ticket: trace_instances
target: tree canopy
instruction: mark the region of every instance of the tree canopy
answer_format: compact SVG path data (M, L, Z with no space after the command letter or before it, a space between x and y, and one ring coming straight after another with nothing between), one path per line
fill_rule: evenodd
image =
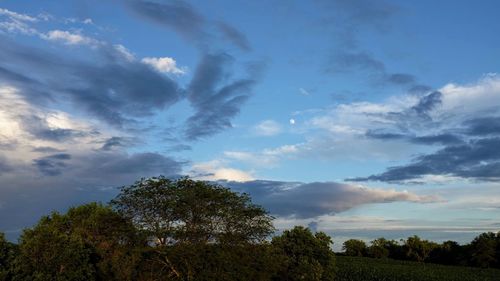
M265 209L252 203L249 195L236 193L218 184L184 178L173 180L163 177L142 179L132 185L121 188L121 193L110 204L124 216L131 219L137 227L143 230L159 245L167 245L179 243L224 243L261 242L273 232L272 219Z

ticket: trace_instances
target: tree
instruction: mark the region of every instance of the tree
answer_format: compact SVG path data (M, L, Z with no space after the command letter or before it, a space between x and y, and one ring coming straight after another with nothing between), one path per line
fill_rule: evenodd
M16 260L16 280L134 280L134 260L138 259L134 254L134 247L144 244L131 223L107 206L95 203L85 205L72 208L65 214L54 212L49 216L43 217L34 228L25 230L21 237L19 247L21 252Z
M432 250L438 246L438 244L422 239L416 235L410 237L405 241L404 246L405 253L407 258L414 261L422 262L426 260L429 256Z
M365 242L361 240L355 239L350 239L346 241L345 241L342 248L346 255L351 256L357 256L361 257L362 256L366 256L367 252L367 246Z
M0 280L10 280L12 276L11 270L13 265L13 261L17 254L17 246L14 244L6 240L4 233L0 233Z
M497 260L496 261L497 236L491 232L483 233L475 238L471 243L471 261L473 265L481 267L490 267L496 264Z
M219 185L202 181L195 181L186 177L175 180L162 177L143 179L130 186L122 187L121 192L111 203L123 216L131 219L139 228L143 230L159 245L170 245L180 243L200 244L213 243L223 243L232 244L261 242L273 232L272 219L263 208L251 203L250 197L246 194L239 194Z
M370 247L368 248L368 252L370 257L379 258L387 258L389 255L390 251L389 247L391 246L390 241L384 238L379 238L370 242Z
M332 241L330 237L323 232L319 232L314 235L309 229L297 225L293 229L284 231L281 236L277 236L272 239L272 245L282 253L286 258L286 266L278 275L276 280L319 280L323 281L330 280L334 280L335 272L335 256L331 248Z

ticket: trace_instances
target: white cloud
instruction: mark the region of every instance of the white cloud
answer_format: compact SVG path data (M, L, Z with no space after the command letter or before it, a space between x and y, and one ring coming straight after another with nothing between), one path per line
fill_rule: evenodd
M299 88L300 95L301 94L307 96L311 95L310 94L308 91L303 88Z
M205 162L201 163L196 163L192 165L190 173L193 178L200 180L211 180L209 181L218 180L225 180L239 182L243 182L250 181L254 179L251 173L233 168L225 167L221 161L214 160L214 161Z
M176 62L173 58L167 57L146 57L141 60L141 61L145 64L149 65L159 72L162 73L183 74L187 73L186 72L185 68L181 68L177 67L177 63Z
M30 22L36 22L37 20L36 18L28 15L24 14L17 13L6 9L0 8L0 15L6 16L14 20Z
M264 120L258 124L253 127L253 130L256 135L261 136L273 136L279 134L282 130L281 125L277 122L273 120Z
M129 50L124 46L120 44L115 44L117 45L114 45L115 50L117 50L123 57L129 61L134 61L135 59L135 55Z
M56 30L52 30L42 36L42 38L47 40L54 41L58 41L68 45L89 45L94 46L100 43L99 42L98 40L79 34L73 33L72 33L68 31Z

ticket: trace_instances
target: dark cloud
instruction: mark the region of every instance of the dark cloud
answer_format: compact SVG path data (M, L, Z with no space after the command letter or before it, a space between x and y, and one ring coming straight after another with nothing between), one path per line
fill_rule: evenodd
M254 79L241 79L227 82L227 68L233 60L232 57L224 53L218 54L208 54L203 57L198 65L192 81L189 86L187 92L188 98L196 113L187 120L187 128L185 132L187 139L194 140L217 133L225 129L232 127L231 120L239 112L242 105L249 97L251 90L255 83Z
M109 138L104 141L102 146L100 149L104 151L109 151L118 148L122 148L130 145L134 143L133 139L125 137L118 137L114 136Z
M197 10L187 2L178 0L173 0L160 2L156 2L144 0L125 0L126 6L135 14L158 25L166 27L176 32L185 39L194 42L203 49L209 49L215 42L216 36L213 35L219 33L223 38L242 50L247 51L251 50L250 44L245 35L233 26L223 21L217 21L213 22L207 19Z
M417 114L421 115L426 114L437 106L441 104L442 100L442 95L439 91L435 91L431 93L423 96L419 101L417 105L413 106L411 109L415 111Z
M453 134L443 133L445 134L430 135L415 137L414 137L409 140L415 143L429 145L438 144L446 145L453 144L459 144L464 142L464 140L460 137L454 134Z
M251 195L253 201L266 207L272 214L282 216L294 216L300 218L311 218L323 215L333 214L345 211L361 205L375 203L387 203L401 201L406 201L427 203L437 200L433 197L419 196L406 192L399 192L391 190L375 189L364 188L351 185L332 182L320 182L306 183L290 182L268 181L257 180L253 181L238 183L239 182L221 182L237 191L245 192Z
M415 78L413 75L401 73L394 73L396 74L391 74L387 75L387 81L394 84L404 85L411 84L415 82Z
M32 152L49 153L55 153L64 152L64 150L58 149L57 148L44 146L45 147L36 147L32 149Z
M500 138L488 138L484 139L475 139L459 145L450 145L434 153L421 156L414 159L413 163L403 166L392 167L382 174L361 178L349 179L353 181L371 181L400 182L410 180L417 180L426 175L448 175L477 180L490 181L496 181L500 180L500 149Z
M417 136L413 135L398 133L385 132L380 130L368 130L365 135L370 138L384 140L403 140L414 143L419 144L430 145L439 144L443 145L464 143L464 140L460 136L453 134L447 133L432 135Z
M241 32L232 26L229 25L223 22L218 21L216 25L217 27L225 38L241 49L245 51L250 51L251 49L250 44L246 36Z
M39 81L35 91L32 83L18 83L14 85L21 89L20 93L26 97L32 102L41 99L35 97L44 92L47 97L43 102L72 102L77 109L83 110L114 126L120 127L135 124L134 118L148 116L177 102L180 98L180 92L176 83L167 76L159 74L146 65L136 61L130 61L118 50L112 46L104 45L94 50L93 55L97 56L96 60L85 61L68 59L60 55L14 43L3 37L0 41L0 68L24 69L24 73ZM49 138L64 138L73 133L68 131L47 131L38 133ZM11 81L8 76L2 76L3 72L0 72L0 80Z
M467 127L465 133L468 135L477 136L500 135L500 117L484 117L482 118L477 118L466 121L463 125Z
M38 139L53 141L57 142L66 141L78 137L83 137L93 132L85 132L71 129L51 128L48 124L46 120L38 116L34 115L30 115L28 116L19 116L20 123L21 123L24 130L28 132L34 137Z
M416 81L416 79L413 75L404 73L389 73L386 69L385 63L375 58L373 54L363 51L341 50L337 50L330 59L330 65L327 66L327 71L335 73L344 73L363 72L369 74L372 80L378 84L387 84L401 86L409 86L413 88Z
M71 155L64 153L58 153L60 154L55 154L36 159L33 160L33 164L43 175L50 176L56 176L61 174L63 169L67 167L66 161L71 160Z
M205 21L204 17L185 1L176 0L160 2L162 3L143 0L126 0L124 3L135 13L143 18L151 21L155 23L172 29L187 39L196 41L203 40L207 35L204 30Z
M12 171L12 167L8 164L6 159L2 156L0 154L0 175L4 174L2 173L10 172Z
M59 153L33 160L33 167L43 173L41 177L27 167L11 165L8 173L1 174L2 162L0 157L0 226L0 230L9 234L10 239L16 239L23 228L32 226L42 215L46 215L53 211L64 211L73 206L94 201L107 202L116 195L120 186L131 184L142 177L148 177L161 175L174 176L179 174L184 163L156 153L145 153L129 154L113 151L109 152L95 151L90 151L84 154L70 154Z

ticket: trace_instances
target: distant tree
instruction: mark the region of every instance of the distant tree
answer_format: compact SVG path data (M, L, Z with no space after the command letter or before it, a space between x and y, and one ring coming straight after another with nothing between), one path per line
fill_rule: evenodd
M429 262L434 263L449 265L459 265L461 264L466 265L466 262L461 262L464 258L463 247L458 244L457 242L453 241L446 241L434 248L431 252L428 259Z
M252 203L250 197L246 194L239 194L219 185L202 181L195 181L188 178L173 180L163 177L143 179L130 186L122 187L120 194L111 203L120 213L129 218L141 229L147 232L154 242L160 245L170 245L178 243L225 243L229 244L240 243L261 242L273 232L272 219L263 208Z
M4 233L0 233L0 281L7 280L11 280L12 276L12 271L13 262L17 254L17 245L6 240Z
M379 238L370 242L370 246L368 249L368 253L370 257L377 258L388 258L389 256L390 251L389 246L390 248L390 241L384 238Z
M403 247L407 258L410 260L421 262L425 261L429 256L432 250L438 246L436 243L425 240L422 240L419 236L414 235L414 236L408 238L405 242Z
M489 233L484 233L475 238L471 243L471 261L472 265L482 267L490 267L494 266L497 262L496 256L497 256L496 250L497 248L497 235L491 232L487 232Z
M335 272L335 256L331 248L332 242L330 237L323 232L319 232L314 235L308 228L297 226L292 229L284 231L282 235L272 238L272 245L277 249L283 253L286 258L286 266L278 275L275 280L320 280L324 281L329 280L334 280Z
M355 239L349 239L343 243L343 247L342 248L345 254L349 256L366 256L367 254L367 246L365 242L361 240Z
M133 252L134 248L143 244L133 225L109 207L94 203L72 208L65 214L55 212L49 216L43 217L36 226L23 232L19 243L20 253L16 260L16 280L133 280L135 272L134 260L139 259Z

